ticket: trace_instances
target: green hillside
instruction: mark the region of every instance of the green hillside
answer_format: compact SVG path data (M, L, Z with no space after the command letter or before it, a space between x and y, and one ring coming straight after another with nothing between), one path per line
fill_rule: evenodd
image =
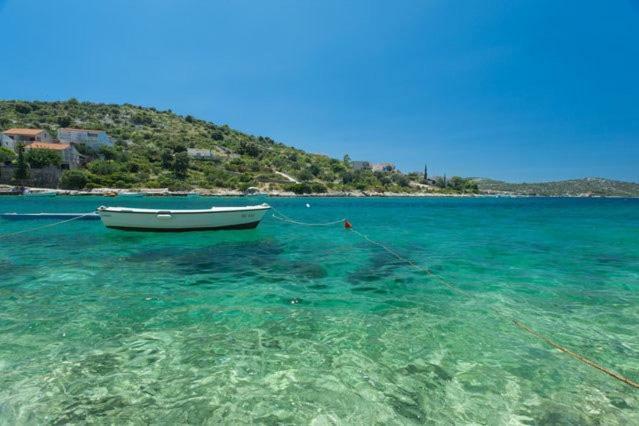
M50 102L0 101L0 130L15 127L44 128L55 137L59 127L73 127L105 130L116 142L116 147L98 152L81 152L90 160L81 172L84 176L87 188L102 187L134 188L139 187L155 188L168 187L172 189L209 188L243 189L252 186L268 189L292 190L296 192L314 192L360 190L407 192L419 190L410 184L408 176L398 173L387 173L353 170L348 162L302 151L275 141L268 137L250 135L231 128L189 116L180 116L169 110L164 111L127 104L122 105L81 102L72 99L64 102ZM211 149L216 155L216 161L188 160L185 152L187 148ZM301 183L295 184L280 173L289 175Z
M577 196L582 195L605 196L639 197L639 183L617 181L600 178L585 178L579 179L550 182L532 183L510 183L488 179L476 179L480 191L491 193L506 193L526 195L555 196Z

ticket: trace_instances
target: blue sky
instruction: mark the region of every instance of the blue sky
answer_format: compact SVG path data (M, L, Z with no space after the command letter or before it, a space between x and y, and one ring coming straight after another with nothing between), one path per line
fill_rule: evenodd
M347 152L354 159L395 162L403 171L421 170L426 162L433 174L495 177L518 182L596 176L639 181L639 0L597 1L333 1L260 1L0 0L1 35L0 98L54 100L73 97L86 101L141 104L193 115L258 135L264 135L307 150L341 158Z

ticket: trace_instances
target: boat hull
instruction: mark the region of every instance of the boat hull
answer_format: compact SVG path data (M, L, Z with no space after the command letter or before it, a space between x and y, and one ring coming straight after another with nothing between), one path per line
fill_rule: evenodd
M177 232L211 230L250 229L257 227L266 212L271 207L265 206L251 206L235 208L215 208L208 210L193 210L189 211L132 209L120 208L101 208L97 210L104 225L109 228L122 230L162 232Z

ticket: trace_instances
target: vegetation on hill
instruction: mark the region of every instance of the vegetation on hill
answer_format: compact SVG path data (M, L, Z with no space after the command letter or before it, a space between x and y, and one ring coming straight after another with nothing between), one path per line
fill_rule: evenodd
M269 190L286 190L298 193L320 193L330 191L413 192L466 193L494 193L555 196L572 195L639 196L639 184L594 178L553 182L513 184L489 179L437 178L433 181L423 182L423 175L415 173L377 172L370 170L354 170L347 154L341 160L307 152L279 143L268 137L251 135L217 124L188 116L180 116L169 110L164 111L127 104L122 105L89 103L71 100L59 102L0 101L0 131L13 127L44 128L55 138L60 127L72 127L106 130L115 142L115 146L95 152L81 145L76 146L86 161L82 169L64 172L59 187L70 189L105 187L130 188L169 188L173 190L186 190L194 188L217 188L246 190L249 186ZM41 149L21 150L17 153L0 147L0 164L13 162L16 166L16 179L28 179L30 169L60 164L58 153ZM187 155L187 148L211 149L214 160L194 159Z
M481 192L547 196L576 196L583 195L604 196L639 197L639 183L617 181L600 178L585 178L579 179L550 182L532 183L510 183L488 179L475 179Z
M219 188L244 190L249 187L288 190L300 193L359 190L374 191L411 192L429 190L450 192L473 191L472 185L455 187L447 186L441 189L416 185L413 180L420 181L417 174L407 175L397 172L374 172L370 170L354 170L347 156L342 160L305 152L275 141L269 137L249 135L230 128L192 117L178 115L169 110L163 111L126 104L122 105L81 102L73 99L62 102L50 102L0 101L0 131L12 127L44 128L55 138L60 127L72 127L105 130L115 141L115 147L94 152L82 146L76 148L89 160L80 172L75 172L63 179L63 185L77 186L83 184L88 188L103 187L132 188L139 187L184 190L194 188ZM211 149L215 157L214 161L189 158L187 148ZM27 160L33 168L51 159L41 153L29 153ZM297 183L283 177L280 173L291 176Z

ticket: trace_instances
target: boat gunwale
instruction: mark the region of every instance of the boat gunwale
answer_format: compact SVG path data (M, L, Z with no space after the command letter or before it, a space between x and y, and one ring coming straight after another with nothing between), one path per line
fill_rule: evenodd
M206 214L210 214L233 213L258 211L271 209L271 206L267 205L258 205L256 206L226 207L221 208L225 210L214 210L216 207L210 209L194 210L170 210L148 209L137 209L133 208L129 210L118 210L121 209L127 209L123 207L108 207L102 206L97 209L97 213L107 212L105 213L128 214L143 214L150 215L169 214L173 215Z

